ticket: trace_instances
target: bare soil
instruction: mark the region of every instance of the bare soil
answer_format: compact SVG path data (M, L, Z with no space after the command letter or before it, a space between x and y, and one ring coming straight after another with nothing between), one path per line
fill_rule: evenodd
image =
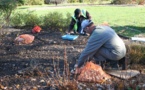
M13 41L16 37L17 36L21 34L32 34L30 29L21 29L7 28L1 30L2 35L0 43L0 89L5 90L59 90L56 88L52 88L52 85L49 85L49 83L52 79L51 78L53 77L48 75L52 74L56 71L58 71L62 76L64 69L64 60L67 60L67 62L69 66L69 70L73 69L73 67L77 60L81 52L84 48L88 39L88 36L78 36L80 37L73 41L70 41L61 39L62 33L60 32L56 32L44 30L37 34L33 34L35 37L35 39L33 43L28 45L15 45ZM141 75L136 77L136 79L141 79L140 82L141 84L145 84L145 75L141 74ZM65 56L67 56L67 59L65 59ZM95 89L90 89L93 90L97 90ZM56 76L58 75L53 75ZM118 78L117 81L119 80Z
M32 34L31 31L31 29L19 29L7 28L2 30L1 29L2 36L0 44L1 49L0 52L0 84L7 87L13 87L18 84L23 84L26 82L24 81L30 80L30 82L26 84L30 85L32 84L30 78L28 78L26 79L25 76L29 76L29 77L33 76L37 76L40 78L41 75L34 75L35 67L36 67L42 70L39 70L44 73L44 68L46 68L51 71L55 70L52 68L54 67L53 62L55 63L59 63L60 70L62 71L63 70L64 62L63 64L64 58L64 53L66 50L67 58L71 70L76 61L76 59L82 50L85 46L87 39L87 37L85 36L79 36L79 38L78 39L74 41L70 41L61 39L62 33L58 32L45 31L43 30L38 34L33 34L35 37L35 39L33 43L28 45L15 45L14 43L14 39L15 39L17 35L24 34ZM18 76L20 78L15 78ZM21 75L24 74L26 75Z

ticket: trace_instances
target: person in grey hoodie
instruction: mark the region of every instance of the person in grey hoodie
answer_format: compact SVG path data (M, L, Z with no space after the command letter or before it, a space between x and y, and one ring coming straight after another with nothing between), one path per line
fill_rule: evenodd
M83 20L82 24L81 25L83 29L86 33L90 34L90 36L88 40L87 44L85 48L82 52L79 58L77 63L76 68L79 68L83 66L88 59L93 57L96 62L99 61L104 61L109 60L114 61L114 62L119 60L123 58L124 56L125 58L126 53L126 49L124 41L122 40L112 28L106 25L97 25L99 26L94 25L94 23L90 20Z

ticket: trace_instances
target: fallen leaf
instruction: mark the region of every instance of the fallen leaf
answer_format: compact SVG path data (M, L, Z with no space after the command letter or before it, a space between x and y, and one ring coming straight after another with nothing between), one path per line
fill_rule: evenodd
M0 84L0 89L4 89L4 86Z

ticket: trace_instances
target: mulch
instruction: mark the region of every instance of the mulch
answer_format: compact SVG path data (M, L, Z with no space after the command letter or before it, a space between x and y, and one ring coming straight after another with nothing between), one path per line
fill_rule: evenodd
M79 38L78 39L74 41L62 40L61 36L64 34L60 32L41 31L41 32L37 34L33 34L35 36L35 40L32 44L24 45L16 45L14 44L14 40L18 35L23 34L32 34L31 29L19 29L9 28L2 30L3 34L0 40L0 49L1 47L0 54L0 89L11 90L58 90L58 89L51 86L49 82L54 83L52 79L54 79L54 76L58 77L60 75L63 75L65 70L65 66L70 68L68 70L72 70L74 65L76 62L81 52L84 48L86 44L88 37L89 36L79 36ZM140 77L145 78L142 74ZM144 81L141 81L141 83L145 83ZM66 66L66 62L68 63Z

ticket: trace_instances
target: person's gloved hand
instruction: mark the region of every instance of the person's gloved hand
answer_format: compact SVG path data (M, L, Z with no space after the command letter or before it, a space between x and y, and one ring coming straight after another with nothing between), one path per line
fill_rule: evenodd
M76 75L81 73L82 69L83 68L79 68L77 67L74 73L75 75L76 73Z
M70 35L70 32L67 32L64 34L69 35Z
M75 74L75 69L76 71L77 64L75 64L73 69L71 71L72 74Z

